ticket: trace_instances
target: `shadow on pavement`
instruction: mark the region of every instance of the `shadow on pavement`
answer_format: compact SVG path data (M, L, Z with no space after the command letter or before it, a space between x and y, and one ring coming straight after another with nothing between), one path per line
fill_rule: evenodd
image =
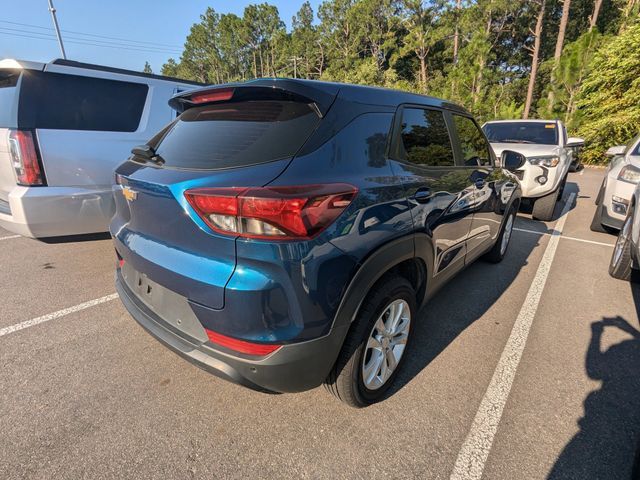
M591 326L592 334L585 361L586 372L590 379L602 381L602 386L588 395L584 403L584 415L578 422L580 430L565 447L551 471L548 478L552 480L567 479L622 479L639 478L632 473L636 449L640 440L640 332L621 317L617 316L594 322ZM626 339L602 351L601 340L605 328L616 328L628 334L632 337Z
M522 234L513 237L504 261L499 264L491 264L479 260L455 277L439 291L434 296L420 313L415 329L413 343L404 364L388 394L392 395L409 383L470 325L485 314L488 309L498 300L528 262L528 258L532 251L539 243L541 236Z
M417 375L469 326L484 314L502 295L515 279L523 267L527 265L529 256L542 237L537 235L522 234L514 237L503 263L492 265L479 260L459 274L439 291L422 311L414 333L413 346L388 395L392 395L401 389ZM579 188L576 183L567 182L562 201L558 202L553 220L557 219L571 193L578 194ZM552 232L553 228L549 228L545 223L520 217L520 221L525 220L527 225L542 233ZM575 199L570 209L576 208Z
M576 207L578 198L583 198L579 195L580 189L578 184L567 180L562 197L557 201L553 217L551 221L557 221L570 194L574 192L575 196L574 201L570 207L570 211ZM527 214L531 214L533 209L533 204L531 200L523 199L520 209L520 212Z

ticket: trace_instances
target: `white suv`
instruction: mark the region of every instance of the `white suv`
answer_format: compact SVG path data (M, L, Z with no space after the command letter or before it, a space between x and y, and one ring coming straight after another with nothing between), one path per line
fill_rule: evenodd
M177 116L167 103L175 93L192 88L198 84L167 77L65 60L55 60L47 64L3 59L0 63L0 226L21 235L40 238L106 232L115 208L111 189L115 167L128 157L133 146L144 143Z
M591 230L598 231L609 229L619 230L622 226L627 215L629 204L636 186L640 180L640 135L638 135L625 146L616 146L609 148L605 155L612 157L596 201L596 209L591 226Z
M547 221L552 219L556 203L564 188L568 172L573 165L577 165L577 150L584 144L584 140L579 138L568 138L565 126L559 120L504 120L487 122L483 125L483 129L498 158L504 150L513 150L522 154L528 159L523 167L515 172L520 180L524 198L533 203L532 215L535 219Z

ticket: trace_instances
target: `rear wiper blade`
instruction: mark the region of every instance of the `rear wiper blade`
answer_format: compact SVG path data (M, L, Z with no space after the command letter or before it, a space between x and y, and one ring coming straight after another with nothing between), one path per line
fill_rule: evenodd
M160 155L156 154L155 150L149 145L143 145L134 147L131 151L133 155L132 160L141 163L146 163L150 162L158 165L162 165L166 162Z

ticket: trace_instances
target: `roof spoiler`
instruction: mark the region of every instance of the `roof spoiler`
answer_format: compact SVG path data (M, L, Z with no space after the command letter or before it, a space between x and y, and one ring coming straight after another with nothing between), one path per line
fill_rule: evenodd
M185 91L175 95L169 101L169 105L179 113L196 106L221 102L249 100L281 100L300 101L312 104L320 117L324 117L335 99L340 88L337 84L304 80L282 79L261 79L242 83L234 83L211 86Z

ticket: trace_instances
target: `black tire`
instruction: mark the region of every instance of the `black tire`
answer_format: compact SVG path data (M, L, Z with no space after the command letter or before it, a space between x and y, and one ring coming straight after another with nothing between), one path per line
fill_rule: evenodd
M513 205L505 217L505 220L501 226L501 230L493 247L483 257L484 260L493 263L498 263L502 261L506 255L510 242L512 232L510 232L508 242L505 249L502 251L502 242L505 235L508 224L509 217L512 217L511 229L512 231L514 224L517 210L517 206Z
M560 185L558 196L558 198L562 199L566 187L567 177L568 177L566 174L561 184Z
M619 233L610 262L609 269L609 274L613 277L618 279L627 281L631 280L633 263L632 255L631 232L633 213L634 212L630 211Z
M384 277L378 282L369 293L363 302L357 315L349 330L341 351L332 370L325 381L325 386L328 391L343 402L352 407L361 408L380 401L392 384L397 374L401 369L410 347L417 315L416 296L414 289L407 279L396 275ZM388 306L396 299L402 299L407 302L411 314L409 326L409 331L404 351L391 375L382 386L374 390L369 390L365 385L362 373L363 356L366 352L366 346L377 320L385 311Z
M552 220L559 193L560 188L558 188L545 196L536 199L534 203L532 213L532 217L537 220L546 221Z

